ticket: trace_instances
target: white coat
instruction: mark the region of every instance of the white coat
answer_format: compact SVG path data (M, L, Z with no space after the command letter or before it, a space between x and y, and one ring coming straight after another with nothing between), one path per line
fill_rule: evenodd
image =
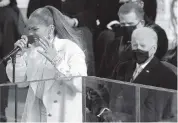
M46 110L46 114L40 111L41 105L40 100L36 96L37 87L39 83L38 82L30 83L23 115L22 118L22 122L78 122L82 122L82 78L78 77L67 81L62 80L56 81L55 80L45 81L44 94L43 92L42 102ZM26 52L21 57L17 58L16 69L16 82L24 81L27 80L27 81L40 80L54 78L57 72L54 67L44 56L40 54L37 50L41 50L41 48L38 47L30 49ZM64 74L68 71L72 76L87 76L87 69L85 61L85 56L82 50L73 42L67 39L60 39L56 37L54 40L54 46L60 55L61 55L62 61L57 67L58 71ZM8 77L12 82L12 64L8 62L6 69ZM42 118L43 115L43 120Z

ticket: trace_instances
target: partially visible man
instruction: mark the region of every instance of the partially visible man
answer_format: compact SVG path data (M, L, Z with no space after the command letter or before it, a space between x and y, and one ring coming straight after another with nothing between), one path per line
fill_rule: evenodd
M134 2L128 2L130 3L125 3L119 10L118 14L120 21L120 27L117 31L115 39L108 45L106 49L102 59L100 68L97 76L101 77L112 78L112 74L115 68L122 63L123 63L131 59L132 59L131 44L131 35L133 31L137 28L142 28L140 27L148 26L154 29L158 36L158 47L155 55L158 59L162 59L162 57L166 54L168 46L168 40L165 32L161 27L157 25L152 22L145 20L144 15L144 11L142 7L136 3Z
M111 25L118 24L116 21L116 20L118 21L119 19L117 15L117 13L121 6L125 3L130 2L134 2L141 6L142 7L143 7L145 14L149 19L155 22L157 11L156 13L157 7L157 1L155 0L111 0L113 1L105 0L99 0L98 13L98 17L100 24L99 23L100 30L104 30L104 29L108 28L107 24L108 25L111 21L112 23ZM109 26L109 30L110 29L113 29L111 28ZM150 7L152 8L150 11ZM113 20L114 22L112 22Z

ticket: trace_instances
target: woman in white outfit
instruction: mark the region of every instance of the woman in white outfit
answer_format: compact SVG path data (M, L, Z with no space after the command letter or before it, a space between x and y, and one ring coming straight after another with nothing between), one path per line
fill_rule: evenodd
M27 47L28 38L25 36L14 44L22 48L22 51L17 54L16 59L16 82L39 80L49 79L57 77L87 76L87 69L85 61L85 57L80 41L80 34L75 29L71 28L65 19L62 13L53 7L48 6L38 9L32 14L27 22L27 24L29 35L33 35L35 39L35 42ZM41 82L30 83L23 115L22 118L22 122L82 122L82 79L80 77L76 78L70 79L53 80ZM12 81L12 64L10 60L6 68L7 74L10 80Z

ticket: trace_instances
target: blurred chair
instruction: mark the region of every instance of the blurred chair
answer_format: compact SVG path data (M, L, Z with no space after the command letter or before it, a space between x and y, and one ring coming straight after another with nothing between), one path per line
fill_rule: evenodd
M164 98L160 98L157 100L165 99L167 100L166 103L165 107L164 105L163 115L163 119L160 121L158 122L177 122L177 93L165 92L167 93L163 92L159 92L159 94L157 93L159 96L157 97L162 97L164 94ZM177 75L177 67L173 65L172 64L165 61L161 61L163 64ZM164 104L158 103L159 102L161 101L158 101L157 103L157 104L162 105ZM168 97L167 99L165 98ZM168 96L165 96L166 95ZM165 100L164 101L165 103Z
M177 67L173 65L172 64L165 61L161 61L164 65L172 71L177 75Z

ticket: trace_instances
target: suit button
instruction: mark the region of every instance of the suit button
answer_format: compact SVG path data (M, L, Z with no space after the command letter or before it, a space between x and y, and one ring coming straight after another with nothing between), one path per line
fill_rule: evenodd
M49 112L48 116L51 117L52 116Z
M54 103L57 103L59 101L55 100L54 99Z
M59 95L62 93L59 91L56 93Z

